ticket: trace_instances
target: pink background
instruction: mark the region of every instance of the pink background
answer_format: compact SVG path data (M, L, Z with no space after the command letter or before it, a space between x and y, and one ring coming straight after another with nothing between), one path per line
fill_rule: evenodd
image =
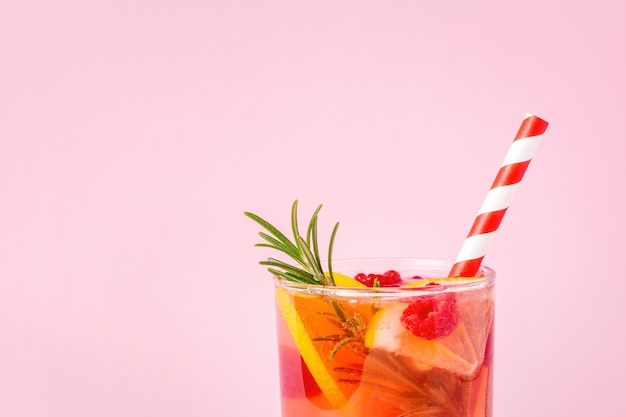
M253 246L258 228L241 214L245 210L256 212L285 228L292 199L300 199L303 220L318 203L324 203L320 226L325 237L335 221L341 221L335 256L409 256L454 257L526 112L536 113L552 123L484 262L498 270L496 416L622 416L626 415L626 281L623 264L626 253L626 3L622 0L605 1L445 2L393 1L71 1L2 0L0 8L0 417L58 417L279 416L271 279L256 262L269 254Z

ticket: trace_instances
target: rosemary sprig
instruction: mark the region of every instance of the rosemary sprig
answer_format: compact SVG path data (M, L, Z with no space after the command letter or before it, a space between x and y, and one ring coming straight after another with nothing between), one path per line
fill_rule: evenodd
M327 334L310 338L314 342L319 343L328 354L328 360L341 358L331 370L337 375L337 382L371 390L390 406L398 409L398 417L442 417L465 414L469 403L469 387L472 382L460 380L450 372L438 368L426 369L416 368L412 359L380 348L369 348L365 346L365 335L372 319L361 315L348 303L327 295L323 299L332 306L332 311L319 311L315 313L325 316L334 327ZM318 285L335 285L332 267L333 246L339 223L334 224L328 248L328 274L325 274L320 257L317 227L321 204L315 209L308 223L305 236L300 235L297 211L298 200L294 200L291 211L291 226L293 238L289 238L266 220L255 214L248 212L243 213L264 228L259 234L265 242L254 245L274 249L288 256L294 262L290 263L271 257L261 262L272 274L294 282ZM351 352L350 360L344 360L338 352ZM375 280L374 287L381 285ZM328 352L328 343L333 347Z
M317 226L318 215L322 207L320 204L313 213L307 227L306 237L302 237L299 230L297 209L298 201L294 200L291 211L291 225L293 236L293 242L269 222L257 215L249 212L244 212L244 214L262 226L269 234L260 231L259 235L268 243L259 243L254 246L273 248L283 253L297 263L293 265L271 257L259 263L268 267L269 272L290 281L308 284L321 285L335 285L332 269L332 254L335 238L339 223L336 223L331 234L328 252L328 276L324 272L319 253Z

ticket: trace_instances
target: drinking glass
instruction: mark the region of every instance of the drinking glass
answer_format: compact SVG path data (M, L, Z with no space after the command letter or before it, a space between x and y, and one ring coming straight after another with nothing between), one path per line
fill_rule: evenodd
M274 281L276 301L282 417L492 417L494 298L495 271L483 265L475 278L447 277L453 261L421 259L376 258L332 261L333 273L344 278L368 273L382 274L389 270L398 272L402 278L401 286L385 287L383 280L375 287L358 286L350 279L339 280L342 286L326 286L295 283L276 277Z

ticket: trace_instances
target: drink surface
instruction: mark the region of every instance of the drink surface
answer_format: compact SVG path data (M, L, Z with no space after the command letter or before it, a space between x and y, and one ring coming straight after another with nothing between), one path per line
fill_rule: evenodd
M414 417L423 416L446 417L491 417L491 402L493 367L493 334L494 296L493 279L462 279L458 281L424 280L424 284L409 288L377 289L304 286L277 281L276 294L282 409L282 417Z

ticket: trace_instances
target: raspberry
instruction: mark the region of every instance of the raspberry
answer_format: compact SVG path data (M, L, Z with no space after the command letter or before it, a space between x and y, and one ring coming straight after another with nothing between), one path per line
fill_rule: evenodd
M456 326L458 321L458 311L456 305L456 299L453 293L441 293L443 294L430 295L421 297L410 303L408 307L404 310L400 319L403 326L413 334L418 337L429 340L441 338L450 334Z
M382 274L369 274L359 273L353 278L357 281L360 282L368 287L380 286L381 287L391 287L398 286L401 282L401 276L397 271L393 270L389 270ZM375 285L377 281L378 285Z

